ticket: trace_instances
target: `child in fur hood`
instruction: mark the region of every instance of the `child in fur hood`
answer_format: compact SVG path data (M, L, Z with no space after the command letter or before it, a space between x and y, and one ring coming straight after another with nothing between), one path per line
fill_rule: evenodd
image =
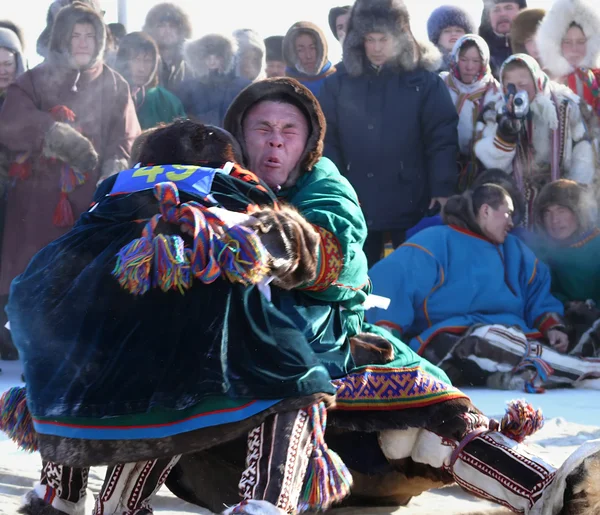
M585 184L590 184L594 178L594 142L587 131L579 107L580 99L567 87L551 81L532 57L524 54L516 54L505 61L501 69L500 77L503 94L508 94L508 84L514 84L517 90L527 92L530 106L528 114L520 120L505 110L512 109L513 97L505 97L496 104L497 117L488 117L481 138L475 145L475 154L485 167L495 166L513 175L519 189L525 195L527 206L523 224L530 229L533 224L532 210L534 201L542 187L551 181L566 178Z
M489 65L490 59L489 47L482 37L472 34L467 34L459 39L455 44L450 56L450 71L441 74L459 114L459 122L458 127L461 169L459 179L459 190L463 191L470 187L479 170L477 159L474 152L474 145L477 140L478 131L483 130L484 124L478 122L483 115L487 105L496 103L501 100L500 85L493 76Z

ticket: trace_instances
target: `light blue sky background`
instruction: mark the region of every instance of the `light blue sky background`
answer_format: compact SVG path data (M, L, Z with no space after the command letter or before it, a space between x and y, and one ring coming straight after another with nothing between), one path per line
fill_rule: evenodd
M330 57L333 62L338 61L342 51L328 29L327 16L329 9L336 5L341 5L352 0L174 0L189 13L192 18L195 38L211 32L230 32L239 28L253 28L261 33L264 37L276 34L284 34L290 25L299 20L311 21L322 26L329 38ZM35 40L44 27L47 8L50 2L46 0L0 0L0 17L14 20L24 28L28 42L26 52L30 65L36 65L40 60L35 51ZM426 22L432 10L441 5L448 4L459 5L468 10L478 23L481 17L482 0L405 0L411 13L413 31L417 37L426 38ZM127 17L127 27L129 31L140 30L146 14L150 7L162 0L128 0ZM105 17L108 22L118 21L118 0L99 0L106 13ZM552 0L529 0L530 7L550 7Z

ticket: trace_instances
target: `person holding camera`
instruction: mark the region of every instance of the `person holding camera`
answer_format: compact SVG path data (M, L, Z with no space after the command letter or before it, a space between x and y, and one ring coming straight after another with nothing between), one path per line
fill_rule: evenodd
M480 140L475 144L475 154L485 167L496 167L512 174L519 189L526 197L527 207L522 225L531 229L534 222L532 215L533 204L539 192L547 183L563 178L571 179L582 184L591 184L594 178L594 154L593 147L596 143L587 131L579 108L580 98L567 87L551 81L532 57L524 54L516 54L507 59L501 67L500 80L504 96L495 106L497 114L496 118L487 121Z

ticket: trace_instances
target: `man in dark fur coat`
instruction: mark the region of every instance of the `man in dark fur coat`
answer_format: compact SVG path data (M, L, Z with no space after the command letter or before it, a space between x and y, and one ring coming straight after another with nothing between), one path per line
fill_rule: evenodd
M337 390L335 407L328 409L328 443L351 466L354 483L351 496L369 504L405 504L425 489L456 482L468 491L504 505L517 512L532 515L563 513L593 514L595 499L600 442L592 442L580 448L559 471L516 443L526 434L507 431L508 416L500 426L483 415L463 394L449 385L438 370L386 331L363 322L363 307L370 289L362 247L367 226L351 187L330 160L321 157L325 125L321 108L309 91L292 79L270 79L252 85L239 95L228 111L224 126L241 142L243 161L312 225L320 240L316 256L318 275L314 281L285 290L274 286L271 301L309 337L312 350L327 369ZM292 515L308 507L325 510L344 495L337 481L324 481L321 494L295 504L299 486L288 472L289 461L303 452L300 446L289 450L277 437L285 427L263 424L249 434L245 464L243 442L237 441L182 458L171 473L167 485L182 498L213 509L237 502L236 482L243 501L225 513ZM304 476L309 494L312 474ZM575 505L585 508L578 512L569 512ZM540 420L529 418L534 427Z
M399 0L358 0L353 7L343 48L343 67L338 73L327 79L319 96L328 125L324 154L333 161L356 190L370 230L365 249L370 267L381 258L385 241L391 239L395 247L403 243L405 231L416 224L428 210L455 193L458 176L456 161L458 153L458 116L446 87L435 71L439 69L441 58L439 51L430 43L417 42L411 32L407 7Z

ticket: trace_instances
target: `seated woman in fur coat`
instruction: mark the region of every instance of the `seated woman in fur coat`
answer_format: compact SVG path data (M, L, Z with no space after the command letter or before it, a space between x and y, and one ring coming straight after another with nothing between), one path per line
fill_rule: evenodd
M573 348L572 353L589 357L600 357L600 350L598 328L594 322L600 317L600 265L598 258L600 251L600 230L595 221L597 213L596 202L589 190L572 181L562 179L544 186L535 204L536 224L540 237L535 240L534 250L539 257L548 264L551 272L552 283L551 290L554 296L565 304L565 315L571 326Z
M527 204L523 225L531 229L534 223L532 215L534 200L543 186L551 181L566 178L585 184L591 184L595 176L594 161L594 140L586 129L579 107L580 99L565 86L552 82L531 56L517 53L506 60L502 67L500 78L503 94L508 96L508 85L513 84L517 91L526 92L529 100L529 111L520 118L515 116L512 96L501 99L495 106L498 116L487 121L480 140L475 143L475 154L485 167L497 167L513 175L519 189L525 196Z

